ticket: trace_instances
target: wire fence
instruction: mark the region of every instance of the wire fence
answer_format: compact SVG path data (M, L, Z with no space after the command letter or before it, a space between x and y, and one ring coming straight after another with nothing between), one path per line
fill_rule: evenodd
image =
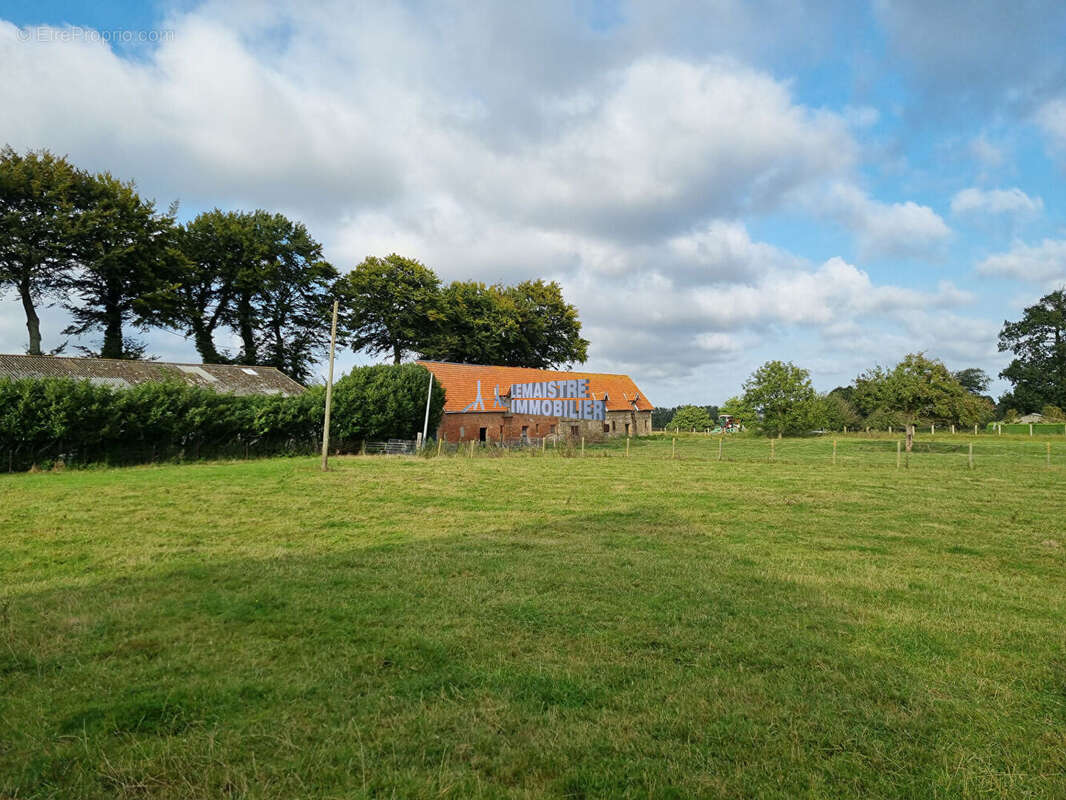
M918 433L908 454L901 434L866 432L774 439L749 434L655 433L646 436L585 439L556 436L534 439L452 442L432 438L419 447L417 440L357 441L332 442L330 449L333 455L402 456L428 458L609 458L703 462L764 463L832 465L844 468L912 469L953 467L961 469L996 469L1023 468L1066 469L1066 434L1009 434L982 430L977 434L955 432ZM0 450L0 471L17 472L70 468L135 466L143 464L311 456L320 453L320 440L255 441L195 442L180 446L162 447L150 444L123 448L80 450L66 448L58 441L45 448Z
M522 443L476 442L449 443L431 441L418 453L425 458L545 457L550 458L611 458L700 462L767 463L825 465L847 468L910 469L934 468L983 469L1030 468L1066 469L1066 436L1025 436L990 434L986 432L917 434L908 453L903 435L861 432L778 439L751 435L664 434L590 442L577 439L537 440Z

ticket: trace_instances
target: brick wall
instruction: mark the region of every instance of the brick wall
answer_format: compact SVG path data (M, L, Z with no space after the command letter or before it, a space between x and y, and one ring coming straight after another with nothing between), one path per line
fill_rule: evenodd
M630 412L615 411L606 413L607 421L573 420L542 416L505 414L500 412L444 413L437 435L449 442L481 440L481 428L485 428L485 441L508 441L520 439L524 435L530 439L539 439L554 433L563 436L583 436L590 438L626 435L626 423L630 424L629 435L645 435L651 433L651 411Z

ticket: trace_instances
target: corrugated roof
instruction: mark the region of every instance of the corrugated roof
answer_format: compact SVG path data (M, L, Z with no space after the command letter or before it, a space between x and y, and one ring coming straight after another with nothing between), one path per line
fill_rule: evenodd
M448 362L418 361L434 374L446 390L445 412L506 410L506 404L500 399L508 395L512 384L553 380L586 378L589 382L589 390L594 399L602 399L607 394L607 411L633 410L635 402L636 410L649 411L655 408L628 375L543 370L530 368L465 364Z
M182 381L190 385L238 395L265 394L298 395L305 390L303 386L273 367L212 364L188 364L167 362L0 354L0 377L20 378L71 378L119 388L168 379Z

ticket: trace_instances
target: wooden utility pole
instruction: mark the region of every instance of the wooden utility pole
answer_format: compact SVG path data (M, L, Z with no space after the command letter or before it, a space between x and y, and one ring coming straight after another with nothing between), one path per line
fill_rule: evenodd
M336 336L339 302L335 300L333 305L328 374L326 390L322 452L322 460L321 467L322 471L329 471L328 456L330 429L330 424L332 396Z
M434 379L434 375L430 371L425 412L424 425L421 438L421 442L424 446L428 433L428 423Z

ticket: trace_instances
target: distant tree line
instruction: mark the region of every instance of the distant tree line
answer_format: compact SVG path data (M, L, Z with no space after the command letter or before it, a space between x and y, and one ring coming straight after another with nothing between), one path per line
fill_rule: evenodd
M982 394L990 380L980 369L972 368L952 373L939 361L918 353L909 355L891 369L877 366L860 374L853 383L822 394L814 389L808 371L790 362L768 361L760 367L744 382L742 394L730 398L720 406L687 406L653 411L653 427L668 430L702 430L715 427L719 413L729 414L747 429L771 436L802 435L820 431L838 431L868 427L883 430L891 427L913 433L914 426L920 424L964 425L984 424L995 416L993 400Z
M1025 310L1018 322L1005 321L999 337L999 348L1016 356L999 375L1012 383L1012 390L1001 396L998 403L986 393L992 379L981 369L972 367L952 372L941 362L922 353L910 354L892 368L877 366L858 375L853 383L820 395L811 385L809 372L791 363L771 360L755 371L743 385L743 393L725 401L720 411L734 416L747 427L772 435L797 434L817 430L835 430L863 428L907 430L911 435L916 424L983 425L997 417L1010 421L1025 413L1039 412L1050 421L1066 421L1066 289L1053 291ZM654 409L652 426L658 429L700 430L711 423L719 410L712 406L690 406Z
M396 364L406 355L445 360L538 367L585 361L587 351L576 309L564 301L559 284L537 280L507 286L458 281L444 287L434 273L419 262L393 254L385 258L370 257L345 276L323 258L323 249L302 224L268 211L206 211L184 225L176 223L177 205L163 211L139 195L134 184L106 173L92 174L47 151L18 153L9 146L0 150L0 290L16 293L25 312L29 354L44 354L39 308L58 303L73 319L62 335L100 335L98 349L78 348L87 355L120 359L145 357L145 345L133 335L153 327L172 329L190 338L204 363L262 364L276 367L304 383L327 346L332 302L339 300L342 310L339 338L343 345L391 357ZM218 341L223 331L240 344L233 352Z
M704 406L694 405L683 405L674 407L655 407L652 412L652 428L658 430L665 430L669 429L678 430L703 430L708 427L712 428L716 426L719 413L719 406L711 405Z

